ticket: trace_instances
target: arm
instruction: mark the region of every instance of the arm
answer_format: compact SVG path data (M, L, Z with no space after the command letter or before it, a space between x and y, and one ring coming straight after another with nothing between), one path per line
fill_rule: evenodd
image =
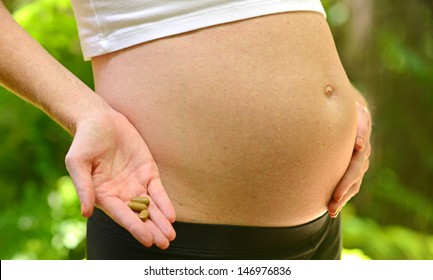
M353 154L348 168L343 177L338 184L334 192L333 197L328 205L328 211L331 217L337 217L340 211L349 200L359 192L364 175L367 171L369 166L369 159L371 151L370 139L372 126L371 116L366 99L362 95L359 91L355 89L356 93L358 124L357 133L355 141Z
M92 214L95 205L103 210L122 226L129 230L143 245L150 246L154 243L163 248L168 247L170 241L174 239L175 233L171 225L175 218L174 209L161 183L157 167L149 150L142 137L125 117L111 108L108 104L52 57L18 25L0 0L0 83L23 99L28 101L45 112L75 137L66 158L66 165L74 183L81 202L83 216L88 217ZM152 202L149 208L150 219L144 223L127 206L128 200L134 196L149 196Z
M75 129L74 125L81 119L85 117L86 109L103 108L104 105L87 86L78 79L53 58L20 27L14 20L4 6L0 1L0 84L29 102L43 110L48 114L68 131L74 135ZM64 94L60 94L59 88L61 89ZM79 104L75 101L82 100Z

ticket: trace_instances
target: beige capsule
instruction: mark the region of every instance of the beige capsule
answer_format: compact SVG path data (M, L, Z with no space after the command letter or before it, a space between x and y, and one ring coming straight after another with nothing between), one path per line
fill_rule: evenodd
M149 205L150 201L149 198L145 197L133 197L131 200L131 202L135 202L142 203L144 204Z
M139 214L140 219L144 222L145 221L149 218L149 211L147 209L143 209L145 210L142 210Z
M147 205L143 203L135 202L132 201L128 203L128 207L134 211L139 212L144 210L147 209Z

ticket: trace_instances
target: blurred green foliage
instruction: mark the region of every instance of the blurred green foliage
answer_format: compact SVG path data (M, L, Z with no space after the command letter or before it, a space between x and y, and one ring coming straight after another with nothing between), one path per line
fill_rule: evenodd
M432 235L433 231L433 48L433 2L429 0L401 1L382 0L331 0L323 2L327 9L329 22L331 26L341 58L349 76L356 86L366 95L373 113L374 129L372 137L373 147L370 168L364 179L362 190L352 202L354 210L344 223L344 245L348 248L359 248L373 259L433 259Z
M84 259L84 243L85 221L80 215L80 205L73 186L69 179L63 162L72 138L59 126L40 111L0 87L0 212L0 259ZM81 54L74 17L68 0L39 0L37 1L11 1L5 2L11 10L15 10L14 17L22 26L65 66L89 85L93 84L90 64L82 61Z
M343 211L344 259L433 259L433 144L433 2L428 0L398 1L384 0L322 0L343 63L351 80L366 96L370 103L374 118L373 149L370 169L364 180L362 190ZM0 87L0 259L82 259L85 255L85 219L81 218L79 204L73 185L64 167L64 158L71 140L70 136L40 111ZM4 2L22 26L65 66L92 87L92 77L90 64L82 60L74 19L68 0L10 0Z

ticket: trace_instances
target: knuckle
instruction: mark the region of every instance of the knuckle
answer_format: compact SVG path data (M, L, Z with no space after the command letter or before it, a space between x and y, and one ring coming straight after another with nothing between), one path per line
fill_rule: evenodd
M81 162L83 162L83 156L77 153L72 153L71 151L67 153L65 157L65 163L67 167L70 166L74 166L80 163Z
M354 196L358 194L360 191L360 187L358 183L358 186L354 188L353 193Z
M368 168L369 169L370 162L368 159L365 163L364 167L364 171L363 169L364 173L367 172Z
M361 184L362 180L359 180L354 186L352 189L354 195L356 195L360 192L361 188Z
M148 232L144 233L143 230L143 226L142 222L138 223L135 223L129 226L129 232L139 240L140 240L141 243L147 247L149 247L153 245L153 239L151 235Z
M65 164L67 168L74 166L79 160L77 156L73 155L68 153L65 158Z

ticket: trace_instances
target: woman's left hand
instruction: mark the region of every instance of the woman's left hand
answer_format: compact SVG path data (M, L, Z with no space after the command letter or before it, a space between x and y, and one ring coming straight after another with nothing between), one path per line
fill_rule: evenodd
M347 170L338 184L328 205L328 210L329 214L332 218L336 218L347 202L359 192L364 175L368 169L369 165L369 159L371 150L370 139L372 123L370 112L365 105L357 102L357 111L358 123L356 139L353 154Z

